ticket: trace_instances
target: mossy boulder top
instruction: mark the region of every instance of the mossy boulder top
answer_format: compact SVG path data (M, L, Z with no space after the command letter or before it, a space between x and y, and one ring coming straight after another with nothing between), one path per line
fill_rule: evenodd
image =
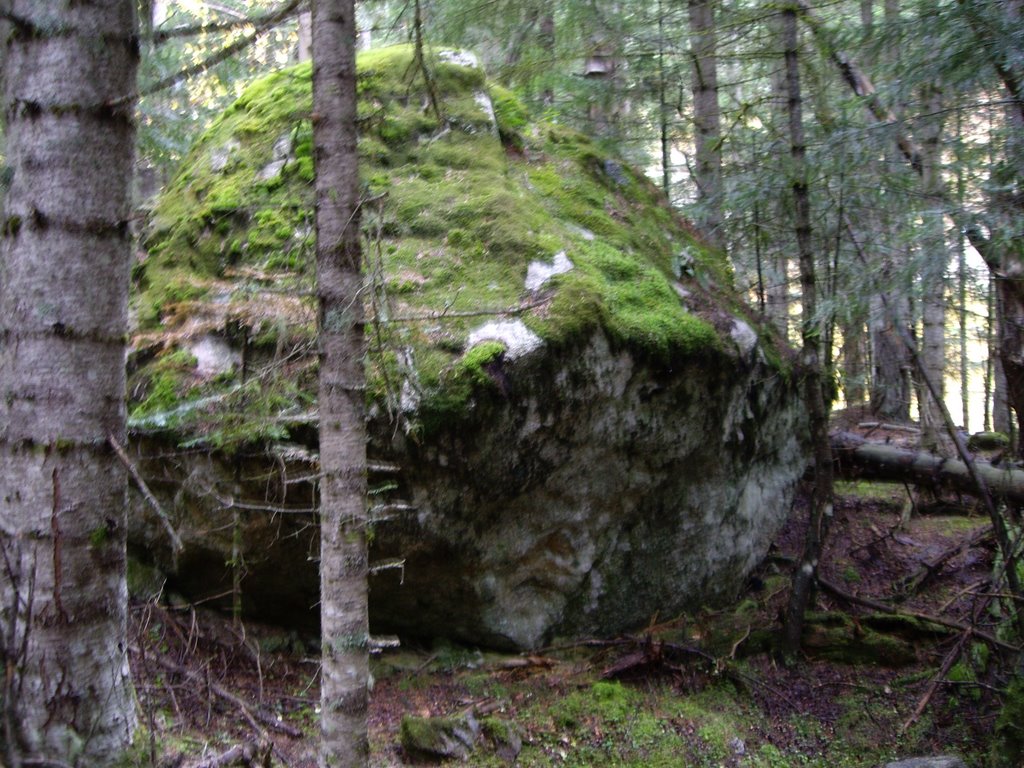
M736 297L725 258L704 246L648 179L579 133L531 120L513 94L488 82L470 54L431 49L420 67L410 46L364 52L359 59L360 140L368 347L366 363L372 458L392 462L400 473L384 482L372 536L373 556L404 564L404 581L390 572L375 577L370 614L377 628L453 637L503 647L532 647L553 634L618 630L654 615L730 594L753 566L787 508L805 459L799 388L777 349ZM160 554L160 526L152 521L132 534L188 591L220 590L233 541L221 500L253 495L253 509L315 506L316 366L311 70L307 63L256 81L201 137L153 209L144 258L136 265L130 419L139 451L153 439L206 448L173 465L137 456L158 495L165 495L184 540L196 543L177 560ZM299 516L247 517L246 574L249 609L289 623L316 601L316 569L307 564L313 528ZM238 458L268 466L244 474ZM312 479L303 499L295 473Z
M703 247L644 176L603 152L586 137L555 125L531 123L514 95L488 82L470 54L434 50L426 62L441 115L434 113L410 46L365 52L359 59L360 153L371 347L367 368L371 401L407 412L415 429L442 423L467 405L470 385L481 384L480 367L496 355L519 357L543 345L565 349L601 328L612 342L665 367L681 356L715 357L724 342L713 326L718 309L703 288L730 290L730 274L725 259ZM183 403L214 395L232 399L243 341L252 360L281 356L308 343L314 336L314 234L310 64L302 64L258 80L202 135L152 212L145 259L137 266L134 308L141 367L135 379L133 416L139 426L176 423L187 431L223 444L264 437L260 423L217 425L217 407L175 410ZM277 387L255 422L289 400L307 406L310 378Z

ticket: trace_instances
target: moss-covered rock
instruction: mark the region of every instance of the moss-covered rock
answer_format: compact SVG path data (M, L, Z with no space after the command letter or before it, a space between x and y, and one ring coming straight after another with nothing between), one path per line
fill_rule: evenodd
M406 562L404 582L391 570L374 580L372 617L379 628L507 647L529 647L556 633L610 631L733 593L785 513L805 458L798 383L733 292L726 259L704 245L644 177L581 135L559 126L532 122L514 94L494 87L464 53L436 50L427 59L442 115L435 114L408 46L363 53L359 77L368 324L367 389L373 456L399 464L401 475L382 484L416 508L395 518L395 506L375 498L374 555ZM201 137L156 206L146 240L148 256L135 268L135 350L131 370L132 420L136 433L202 450L172 465L139 457L192 545L177 562L176 585L191 592L220 590L233 537L223 502L249 496L252 510L283 509L296 515L245 515L244 587L249 611L291 622L315 600L310 520L296 514L313 506L315 486L294 479L316 476L316 385L310 68L301 64L257 81ZM294 570L287 585L277 584L283 568Z
M370 315L384 323L394 317L440 317L415 324L389 324L368 362L369 393L376 402L396 397L395 353L409 356L412 364L401 372L429 413L433 397L444 412L469 406L469 388L459 385L468 333L480 322L466 313L487 312L517 318L549 346L570 347L601 329L614 343L665 367L679 354L713 359L722 352L715 306L693 297L700 283L728 289L730 276L726 261L700 244L644 176L601 152L588 138L556 126L532 124L513 93L487 84L482 71L452 52L436 51L430 63L432 81L443 106L442 122L425 106L422 75L414 65L411 48L405 46L363 53L359 61L362 175L366 186L367 261L375 289ZM173 331L193 338L243 331L257 343L252 351L266 364L268 334L274 335L274 351L285 354L310 342L314 332L309 294L313 281L311 71L307 63L258 80L200 138L155 208L147 238L148 257L136 267L135 314L141 346ZM220 391L217 383L159 376L160 360L139 369L133 390L136 417ZM531 266L562 258L569 268L528 290L523 285ZM183 430L215 433L201 408L176 423ZM283 341L276 332L283 321L291 337Z

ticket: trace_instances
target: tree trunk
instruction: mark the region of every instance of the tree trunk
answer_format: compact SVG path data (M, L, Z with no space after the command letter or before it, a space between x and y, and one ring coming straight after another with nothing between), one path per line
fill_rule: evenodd
M949 257L945 236L944 213L944 183L941 172L942 104L941 94L937 87L928 85L922 99L926 116L922 130L924 137L922 144L922 184L926 209L923 213L922 247L924 252L919 272L922 289L922 339L921 354L925 372L937 389L940 396L944 396L945 364L945 275ZM945 433L940 407L926 388L922 387L919 404L921 431L921 447L925 450L937 452L945 456L951 456L954 450Z
M769 252L766 262L765 276L766 318L784 341L789 339L790 292L789 287L789 246L778 242L773 238L768 244ZM771 115L778 135L783 135L787 119L788 99L785 71L783 67L774 67L771 74ZM784 44L781 15L777 14L769 18L770 35L777 46L776 50L782 50ZM789 215L782 200L775 200L770 203L774 214L781 222ZM783 152L780 146L776 151Z
M781 11L788 101L792 195L794 204L795 230L799 256L802 304L802 342L801 359L805 389L805 401L810 423L810 436L814 457L813 471L814 481L809 518L802 555L794 575L784 624L782 650L791 659L799 652L805 613L810 603L816 580L819 560L832 516L833 500L832 460L828 432L828 414L824 396L824 376L821 364L821 325L817 317L817 293L804 133L798 54L797 18L794 6L788 6Z
M911 311L909 298L910 284L904 276L907 254L894 246L873 254L885 279L881 282L883 295L872 298L869 326L872 346L873 372L870 400L872 411L883 420L908 421L910 417L911 393L911 367L908 354L899 336L910 326ZM879 239L883 242L899 241L893 210L870 214L874 220L872 224L883 233ZM885 0L883 9L886 26L891 29L897 28L899 23L899 0ZM898 49L890 45L882 54L890 68L895 68L899 58ZM889 163L895 165L899 162L891 149L884 152ZM896 108L894 118L902 113L902 109Z
M672 199L670 120L670 111L667 96L667 77L665 55L667 44L665 33L665 13L662 0L658 0L657 17L658 39L658 89L659 109L658 114L662 188L666 198L671 205Z
M134 735L135 712L127 659L125 561L127 475L111 444L125 441L125 369L130 243L129 226L134 133L134 94L138 51L135 0L82 3L41 3L37 0L11 0L5 4L12 20L5 37L4 113L7 119L7 162L13 171L0 238L0 488L0 659L7 670L0 698L0 764L109 766L118 761Z
M909 324L909 306L905 291L895 290L886 293L888 299L884 301L879 297L873 297L871 301L870 325L871 333L873 372L870 400L870 409L882 419L895 421L908 421L910 416L911 387L910 382L910 366L906 359L905 347L900 339L900 327L906 328ZM881 273L892 275L892 263L885 263ZM882 284L891 284L887 278L882 278Z
M699 223L709 242L716 247L724 248L724 241L722 205L723 189L721 159L721 114L718 98L716 36L713 0L688 0L690 22L696 165L695 172L698 193Z
M945 458L928 452L903 449L891 445L872 443L857 435L846 433L834 433L830 440L837 472L841 477L852 480L864 479L903 483L976 495L979 489L963 461ZM975 460L975 469L984 480L988 490L994 497L1018 504L1024 503L1024 471L1010 465L993 466L989 463Z
M319 367L321 543L321 615L322 655L320 767L366 766L369 752L367 732L368 671L366 454L364 348L356 122L355 16L353 0L315 0L313 8L313 121L316 168L317 291L319 300Z
M554 13L548 9L541 18L540 32L538 42L544 53L545 66L552 69L556 66L556 30ZM544 107L550 107L554 105L555 97L554 90L548 82L545 86L541 96L541 102Z
M866 337L864 331L864 317L859 313L852 321L844 323L842 330L843 337L842 356L844 369L843 376L844 396L847 406L852 407L860 406L865 402L867 394L867 362Z
M1013 430L1012 416L1007 395L1007 384L999 353L998 343L992 348L995 353L992 361L993 377L992 429L1012 436Z
M305 11L299 14L298 21L297 61L302 62L310 60L312 55L312 16L310 11Z

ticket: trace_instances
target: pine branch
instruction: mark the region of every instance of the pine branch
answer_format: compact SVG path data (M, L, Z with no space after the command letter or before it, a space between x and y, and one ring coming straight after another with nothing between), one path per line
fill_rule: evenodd
M157 46L163 45L172 39L225 32L248 26L259 27L266 23L276 15L281 9L257 16L216 22L182 25L167 29L158 29L153 31L149 38ZM302 0L301 5L308 5L309 0ZM303 11L299 7L298 12Z
M992 46L981 46L986 53L992 66L995 70L1012 99L1014 105L1021 119L1024 120L1024 75L1010 67L1007 63L994 54ZM970 26L973 32L984 39L991 36L981 29L982 21L974 0L958 0L958 4L964 11Z
M252 32L228 45L201 61L184 68L141 89L139 97L149 96L172 87L196 75L203 73L253 44L257 39L295 14L305 0L289 0L285 4L259 21ZM126 96L114 102L113 106L130 101L135 96Z

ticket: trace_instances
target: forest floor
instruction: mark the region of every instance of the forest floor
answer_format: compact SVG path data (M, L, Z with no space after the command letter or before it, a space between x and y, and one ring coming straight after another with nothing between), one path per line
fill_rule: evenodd
M988 521L969 499L936 499L899 486L839 482L834 522L820 570L825 582L805 633L805 656L785 666L767 652L787 597L789 570L802 540L807 502L801 498L761 567L733 605L687 617L652 616L650 626L620 638L594 638L514 657L447 645L392 649L372 658L375 685L370 700L371 766L408 765L399 737L403 716L474 716L484 723L509 723L522 741L516 766L713 766L781 768L788 766L867 767L908 756L956 754L972 766L983 765L999 712L999 646L907 614L927 614L951 623L969 621L985 594L994 563L993 545L980 534ZM253 759L252 765L316 766L318 691L316 642L267 627L233 625L230 620L192 606L134 605L132 662L144 735L138 746L135 765L197 766L245 743L272 748L269 762ZM959 545L972 541L911 590L904 581ZM464 762L476 766L508 765L501 755L483 748ZM878 428L873 436L892 442L908 440L908 433ZM892 605L905 616L883 616L871 600ZM991 621L991 608L978 614Z

